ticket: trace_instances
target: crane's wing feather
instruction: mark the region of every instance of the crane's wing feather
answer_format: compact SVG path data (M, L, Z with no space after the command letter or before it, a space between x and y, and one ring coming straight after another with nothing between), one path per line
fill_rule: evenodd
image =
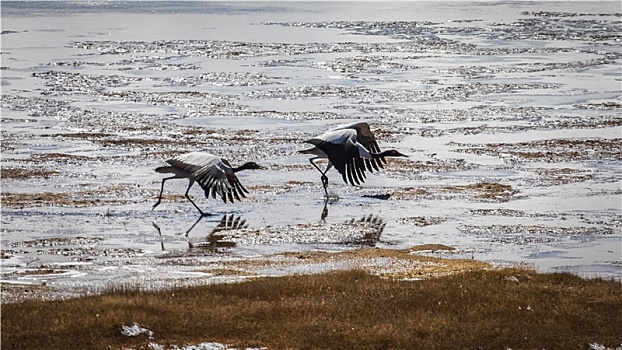
M226 204L227 201L227 195L230 191L230 186L227 178L227 174L225 169L225 165L219 161L203 167L193 173L195 179L205 192L207 198L210 194L214 199L218 194Z
M237 177L233 171L230 163L226 160L214 155L203 152L191 152L166 161L172 166L190 174L197 181L205 193L206 198L220 196L225 203L228 201L233 202L234 198L240 201L240 197L245 197L244 192L249 193L240 183Z
M200 152L192 152L185 154L181 155L172 159L167 160L167 163L176 168L191 174L206 166L211 165L219 161L217 157L208 153Z
M364 182L365 174L365 165L362 158L360 157L358 147L350 140L345 141L344 143L336 143L330 142L317 138L313 138L308 141L320 149L327 155L329 160L341 175L345 183L349 183L353 185L360 185L360 183Z
M228 170L226 174L227 179L229 186L229 197L231 202L233 202L232 196L236 198L239 202L241 196L242 197L246 198L245 193L249 193L247 189L241 184L238 178L233 171L231 165L228 160L224 159L220 160L226 165Z
M380 153L381 151L374 134L371 130L369 124L363 121L359 121L339 126L328 131L332 131L350 129L355 130L357 135L355 139L370 152L375 153ZM387 163L384 157L376 157L378 158L364 159L367 169L371 172L373 172L372 168L378 172L380 168L384 168L383 164L387 164Z

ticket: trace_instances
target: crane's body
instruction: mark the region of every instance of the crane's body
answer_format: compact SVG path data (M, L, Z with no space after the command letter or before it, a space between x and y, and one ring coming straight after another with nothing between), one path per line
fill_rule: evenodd
M174 179L181 179L185 178L189 180L187 189L184 195L203 216L209 215L201 210L192 200L188 194L190 189L196 181L204 191L206 198L220 196L224 202L234 202L234 198L239 201L248 192L240 182L235 172L248 169L261 169L262 167L253 162L249 162L237 168L232 167L228 160L205 152L190 152L171 159L167 160L168 166L157 167L155 171L159 173L170 173L175 175L163 179L160 192L157 203L153 205L152 209L155 209L161 202L164 185L167 180Z
M328 184L327 172L334 166L341 175L345 183L356 185L363 183L366 177L365 171L373 172L383 168L386 163L385 157L407 157L395 150L381 151L376 139L367 122L354 122L331 129L320 135L305 141L314 145L315 147L299 151L300 153L316 155L308 161L322 174L321 178L326 196L328 196L327 188ZM328 164L323 172L313 160L322 159L328 159Z

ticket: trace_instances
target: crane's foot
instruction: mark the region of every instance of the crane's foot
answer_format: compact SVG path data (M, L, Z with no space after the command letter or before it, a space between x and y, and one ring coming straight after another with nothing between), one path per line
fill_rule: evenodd
M322 182L322 183L325 189L328 185L328 177L324 175L323 174L321 178Z
M325 198L327 199L329 198L329 194L327 190L328 184L328 178L324 175L323 174L321 178L323 187L325 194Z

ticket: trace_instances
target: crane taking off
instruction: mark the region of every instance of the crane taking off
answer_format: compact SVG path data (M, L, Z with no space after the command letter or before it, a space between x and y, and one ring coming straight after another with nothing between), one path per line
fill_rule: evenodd
M197 182L204 191L206 198L220 196L225 203L230 202L234 203L234 198L239 201L248 191L240 182L236 174L239 171L250 169L260 169L264 168L253 162L248 162L239 167L232 167L228 160L205 152L192 152L167 160L168 166L157 167L155 171L159 173L172 173L174 176L163 179L160 192L157 203L153 205L152 210L156 208L161 202L165 181L172 179L180 179L187 178L189 181L185 196L203 216L211 215L202 211L192 200L188 193L193 184Z
M325 174L334 166L341 175L345 183L353 185L359 185L364 182L366 169L370 172L377 171L386 164L385 157L408 157L394 149L381 151L376 139L367 122L356 122L331 129L320 135L305 141L314 145L315 147L299 151L300 153L316 155L308 161L322 174L321 178L325 193L328 198L328 178ZM321 158L329 159L326 169L322 171L314 161Z

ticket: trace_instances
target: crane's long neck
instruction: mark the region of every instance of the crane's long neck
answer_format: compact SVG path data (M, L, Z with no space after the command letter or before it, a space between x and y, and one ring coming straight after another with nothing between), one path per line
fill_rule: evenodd
M246 163L242 165L241 166L232 168L232 170L235 174L236 173L243 170L247 170L251 168L251 163Z
M381 159L385 157L406 157L406 155L400 153L394 149L387 150L377 153L368 151L368 150L358 142L354 144L358 148L359 152L359 156L362 158L369 159L376 159L380 158Z
M404 156L400 154L396 154L395 150L385 150L385 151L378 153L376 153L370 152L370 156L375 159L375 158L390 157L395 157Z

